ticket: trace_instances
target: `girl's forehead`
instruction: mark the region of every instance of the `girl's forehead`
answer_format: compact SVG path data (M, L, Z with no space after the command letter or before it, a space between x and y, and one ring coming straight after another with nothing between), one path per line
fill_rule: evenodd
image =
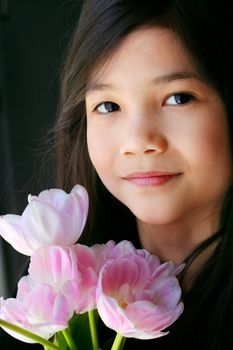
M172 70L180 70L184 67L194 71L196 70L189 53L181 41L177 34L170 29L156 26L149 27L144 27L137 29L125 36L113 50L106 56L93 65L92 74L91 72L89 82L98 80L97 81L110 76L115 78L121 74L126 75L132 72L135 76L138 72L138 69L148 70L148 67L167 67Z

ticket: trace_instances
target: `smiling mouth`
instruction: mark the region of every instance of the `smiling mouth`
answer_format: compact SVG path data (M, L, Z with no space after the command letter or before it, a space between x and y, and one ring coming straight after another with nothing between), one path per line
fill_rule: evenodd
M172 173L152 172L147 172L143 173L133 173L123 179L134 185L141 187L146 187L150 186L154 187L156 186L160 186L169 182L175 179L181 175L183 173Z

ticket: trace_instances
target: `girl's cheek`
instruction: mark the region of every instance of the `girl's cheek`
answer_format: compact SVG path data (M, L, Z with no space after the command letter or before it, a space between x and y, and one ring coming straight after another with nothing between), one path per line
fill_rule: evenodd
M87 142L89 155L94 167L97 171L98 173L98 169L105 166L105 164L109 150L107 137L101 132L96 131L92 129L87 132Z

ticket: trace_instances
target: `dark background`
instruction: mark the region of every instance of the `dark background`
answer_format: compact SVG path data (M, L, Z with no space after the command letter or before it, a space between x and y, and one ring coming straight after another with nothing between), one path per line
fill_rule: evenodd
M0 215L7 214L21 214L27 203L27 197L29 193L37 195L42 189L53 187L53 179L50 179L50 171L42 170L42 161L47 133L53 124L57 115L59 92L59 75L66 46L79 15L81 5L81 1L41 0L0 0ZM0 294L8 298L14 291L17 282L24 269L26 258L17 252L0 237Z

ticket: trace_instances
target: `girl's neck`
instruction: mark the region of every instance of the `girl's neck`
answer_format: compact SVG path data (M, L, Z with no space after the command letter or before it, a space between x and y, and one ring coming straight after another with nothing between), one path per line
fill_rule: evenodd
M212 217L212 221L209 217L199 222L195 222L195 218L193 216L193 226L189 227L183 222L165 226L149 225L137 220L138 231L141 245L151 253L156 255L160 258L161 262L172 261L178 264L182 263L189 254L193 252L196 247L218 230L219 224L219 219ZM215 240L195 258L186 271L182 283L183 292L188 291L198 272L212 254L219 240Z
M137 219L138 232L141 245L151 253L156 255L163 261L172 261L179 264L203 241L205 240L218 230L219 224L219 212L218 215L207 216L195 217L192 213L191 220L188 219L176 222L166 225L157 225L147 224Z

